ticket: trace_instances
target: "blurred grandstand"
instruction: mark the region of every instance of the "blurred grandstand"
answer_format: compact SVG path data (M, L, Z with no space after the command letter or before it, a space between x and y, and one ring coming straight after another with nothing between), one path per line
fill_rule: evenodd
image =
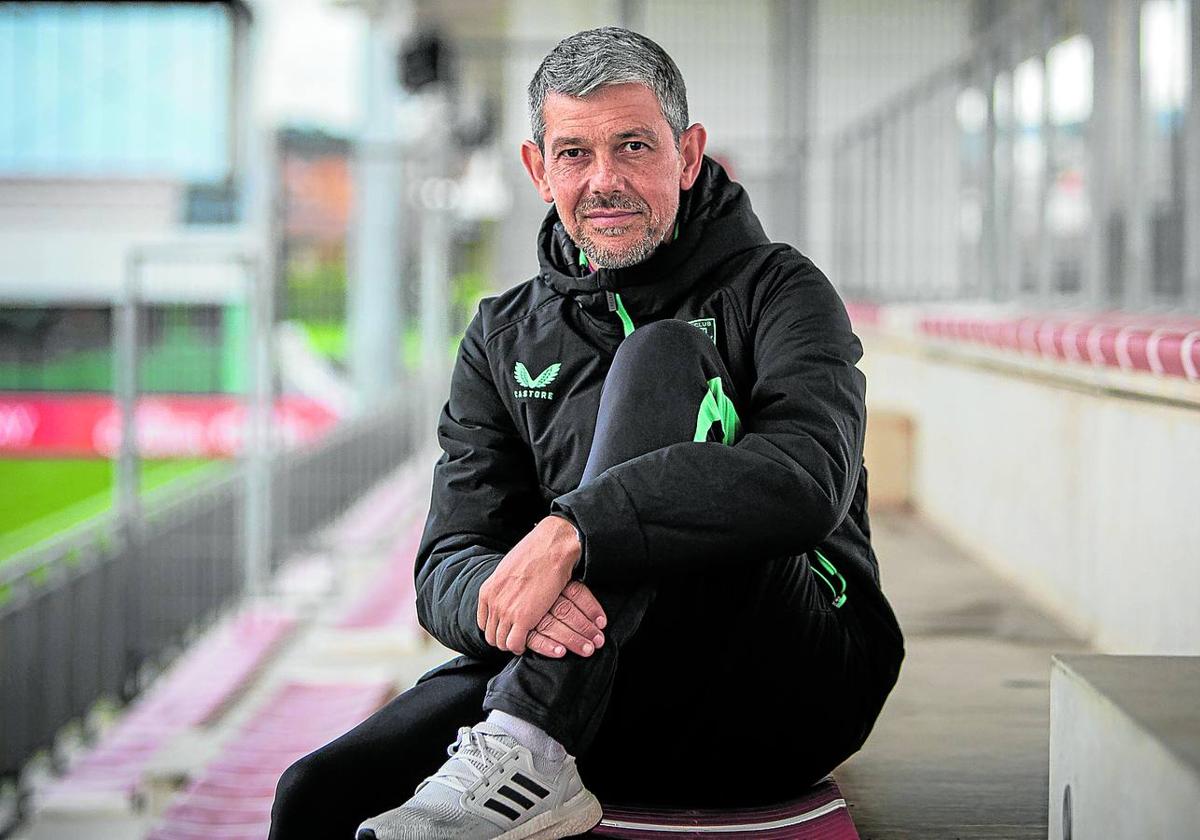
M1011 661L963 654L999 692L1021 686L1030 739L1010 741L1017 811L970 760L932 751L914 777L955 766L910 797L888 795L887 751L914 748L884 714L874 765L869 750L844 769L857 820L873 836L1046 837L1150 835L1085 829L1112 824L1113 788L1165 815L1164 836L1193 817L1195 802L1104 773L1131 753L1162 746L1155 718L1124 752L1083 760L1092 694L1123 709L1121 687L1144 677L1097 677L1088 665L1054 665L1057 719L1049 713L1051 651L1174 657L1162 685L1186 685L1200 651L1200 519L1191 511L1200 426L1200 16L1190 0L611 0L603 2L352 0L295 4L359 26L356 128L280 123L264 104L265 37L289 37L280 3L168 2L0 3L0 836L155 837L260 836L281 763L342 732L445 652L423 646L408 605L416 531L424 519L434 428L458 337L480 298L529 277L543 205L527 184L515 150L528 133L524 85L559 37L615 22L658 39L687 79L692 118L708 127L710 150L747 189L769 235L806 252L841 291L864 346L871 415L867 459L883 546L919 544L905 528L931 527L1009 586L993 614L966 595L955 620L912 611L913 650L938 634L1010 639L1013 603L1023 627L1057 626L1037 646L1016 632L1033 673L998 675ZM1195 693L1155 699L1181 721L1172 773L1200 789ZM937 708L918 657L900 709ZM981 815L940 812L956 786L980 793ZM280 741L280 720L310 722ZM1006 819L1009 835L971 830Z

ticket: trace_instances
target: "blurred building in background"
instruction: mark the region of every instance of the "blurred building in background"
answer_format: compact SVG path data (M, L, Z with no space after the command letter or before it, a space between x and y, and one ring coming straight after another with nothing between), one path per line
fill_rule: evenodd
M238 250L248 238L247 198L253 173L248 95L250 10L244 3L167 3L12 3L0 8L0 49L6 57L0 72L0 291L0 389L28 394L23 404L8 396L2 409L11 420L1 448L30 455L113 454L101 440L106 415L102 405L87 395L113 391L112 304L122 298L140 250L199 243L212 252L203 265L157 265L175 276L144 284L145 322L138 380L147 391L200 394L236 393L245 381L244 361L235 337L245 333L245 308L229 295L240 282L239 269L216 252ZM43 420L36 432L11 418L35 413ZM206 455L202 448L166 449L160 455ZM47 392L61 396L52 402L41 399Z

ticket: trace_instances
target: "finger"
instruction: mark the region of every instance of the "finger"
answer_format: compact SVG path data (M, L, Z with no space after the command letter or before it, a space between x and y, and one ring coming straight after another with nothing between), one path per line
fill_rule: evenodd
M566 649L565 647L537 630L533 630L528 634L527 643L528 649L549 657L556 658L560 658L565 655Z
M591 641L597 645L603 644L603 636L600 630L593 621L586 616L573 602L565 597L560 596L551 609L552 616L566 625L582 637Z
M601 630L606 626L607 620L602 607L589 588L579 580L571 580L564 589L563 594L568 598Z
M487 602L481 592L478 598L477 605L477 624L481 630L485 630L487 621Z
M591 656L596 647L592 640L578 633L566 624L552 617L545 627L539 626L539 631L556 642L565 645L567 649L581 656Z
M497 646L504 650L511 650L508 646L508 640L512 626L512 622L502 619L497 622L496 632Z
M525 641L529 631L523 629L518 625L514 624L510 628L506 638L506 645L508 650L516 654L522 654L525 650Z
M498 636L499 613L489 610L487 621L487 628L485 632L485 637L489 644L497 647L501 646L502 639Z

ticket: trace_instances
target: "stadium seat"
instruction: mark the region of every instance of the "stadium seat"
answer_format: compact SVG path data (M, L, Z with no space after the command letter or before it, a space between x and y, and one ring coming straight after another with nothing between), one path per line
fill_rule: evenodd
M278 647L296 627L296 619L288 613L267 607L245 611L191 648L174 667L158 680L102 738L99 744L74 763L63 777L54 780L35 793L36 809L42 813L60 807L68 808L104 793L133 802L146 764L171 738L191 728L211 725L242 694Z
M642 808L605 804L602 821L586 837L636 840L699 838L755 838L759 840L858 840L859 836L841 793L833 779L828 777L794 799L771 806L739 809L676 809Z
M377 629L401 626L417 627L414 584L414 562L424 524L424 517L419 517L395 542L375 584L369 587L362 597L353 603L336 626L343 630Z
M148 840L260 840L267 835L276 782L290 764L355 726L382 705L392 693L392 686L384 681L355 683L289 683L282 686L239 731L219 754L167 809L157 826L150 832Z

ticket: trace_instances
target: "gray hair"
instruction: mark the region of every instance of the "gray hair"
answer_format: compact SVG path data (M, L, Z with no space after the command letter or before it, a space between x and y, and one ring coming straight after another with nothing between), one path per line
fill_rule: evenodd
M688 124L686 88L678 67L662 47L647 37L627 29L611 26L579 32L562 40L543 60L530 83L527 94L534 141L542 150L545 133L544 104L548 93L553 92L582 98L602 86L627 83L642 83L654 92L663 115L672 130L676 146Z

